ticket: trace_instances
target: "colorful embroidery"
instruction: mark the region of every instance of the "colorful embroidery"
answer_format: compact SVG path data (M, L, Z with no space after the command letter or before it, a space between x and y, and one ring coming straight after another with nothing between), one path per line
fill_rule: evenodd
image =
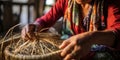
M99 30L102 26L103 24L104 26L104 22L101 21L101 16L103 16L103 6L104 0L93 0L93 2L91 4L91 8L90 8L87 16L83 18L82 11L81 13L82 9L81 6L78 4L77 4L75 0L69 0L68 4L68 8L66 10L64 17L63 31L63 35L66 34L72 36L70 35L74 35L82 32L89 31L94 31Z

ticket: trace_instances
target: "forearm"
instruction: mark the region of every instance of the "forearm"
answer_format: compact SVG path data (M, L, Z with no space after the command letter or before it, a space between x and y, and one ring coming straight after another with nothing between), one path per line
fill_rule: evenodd
M92 32L92 36L91 39L95 40L90 42L92 42L92 44L100 44L108 46L113 46L115 40L115 36L113 32L114 31L107 30L103 30L105 31L96 31Z
M50 10L49 12L48 12L44 15L39 18L37 18L35 22L36 22L45 27L50 27L54 25L58 19L64 15L64 11L65 7L64 8L65 4L65 0L57 0L57 1Z

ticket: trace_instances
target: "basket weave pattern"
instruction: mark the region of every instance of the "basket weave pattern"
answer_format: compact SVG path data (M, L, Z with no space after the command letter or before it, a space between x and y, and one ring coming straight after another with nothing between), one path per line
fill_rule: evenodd
M41 33L37 35L38 39L35 41L34 42L34 43L30 41L26 43L26 41L22 40L20 39L22 38L16 39L19 41L15 42L14 41L13 39L12 43L7 46L4 51L5 55L5 60L62 60L62 59L59 54L61 50L57 47L63 42L59 39L59 36L49 33ZM20 46L23 45L22 47Z

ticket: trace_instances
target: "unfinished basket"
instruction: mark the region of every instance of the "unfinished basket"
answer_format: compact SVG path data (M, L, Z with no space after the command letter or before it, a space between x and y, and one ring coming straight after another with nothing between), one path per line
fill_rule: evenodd
M59 39L59 36L51 33L40 33L36 35L37 39L33 41L27 40L29 41L22 40L20 37L18 40L17 38L17 42L13 40L16 40L16 39L12 38L14 39L10 42L13 42L11 43L5 48L4 52L5 56L5 60L62 60L62 59L59 54L61 50L57 47L62 43L62 40Z

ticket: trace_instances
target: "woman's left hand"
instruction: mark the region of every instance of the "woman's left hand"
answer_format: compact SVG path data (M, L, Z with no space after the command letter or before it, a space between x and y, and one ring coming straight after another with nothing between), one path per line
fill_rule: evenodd
M80 60L80 58L86 55L90 50L92 43L91 44L91 39L92 33L88 32L86 32L81 34L75 35L73 36L64 41L60 46L61 50L62 48L61 56L64 57L64 60L72 60L70 59Z

